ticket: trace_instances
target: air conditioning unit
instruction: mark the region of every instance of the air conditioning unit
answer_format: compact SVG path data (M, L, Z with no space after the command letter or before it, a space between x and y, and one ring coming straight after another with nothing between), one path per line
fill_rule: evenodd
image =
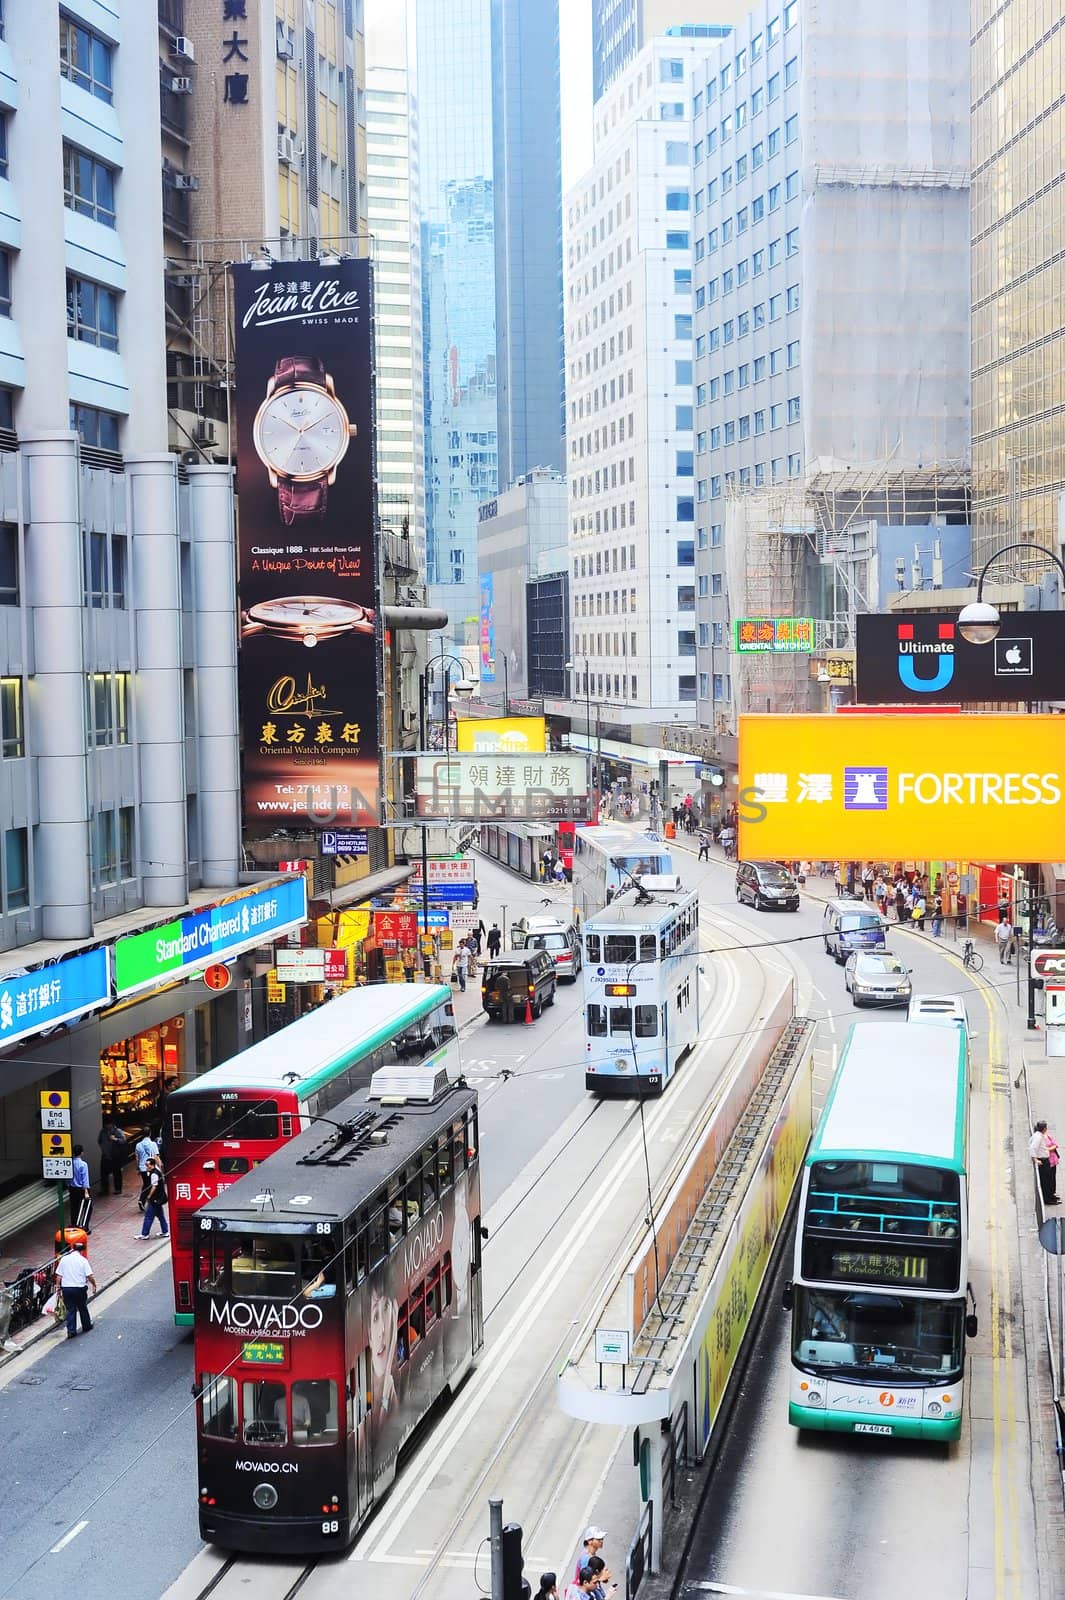
M199 178L194 175L179 172L174 174L174 188L180 191L196 191L200 188Z
M216 434L214 425L211 421L204 419L199 419L196 424L194 430L194 438L199 445L214 445L216 441Z
M169 280L174 287L184 289L193 290L198 287L199 279L197 274L183 273L177 273Z
M290 166L295 165L297 158L297 142L289 133L278 133L278 160Z
M276 24L276 55L279 60L290 61L295 58L295 39L293 31L279 20Z
M193 79L188 76L178 76L171 79L170 87L172 93L180 95L190 95L193 91Z
M172 45L171 54L176 57L192 62L196 59L192 40L186 36L178 36Z

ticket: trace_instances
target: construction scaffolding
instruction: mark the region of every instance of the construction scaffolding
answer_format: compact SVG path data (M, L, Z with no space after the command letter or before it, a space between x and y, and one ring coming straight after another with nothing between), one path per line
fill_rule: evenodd
M732 618L782 619L818 616L817 529L802 481L748 492L730 485L725 518L726 579ZM780 654L766 651L748 654L732 651L733 704L738 711L796 712L817 709L816 686L810 675L810 653Z

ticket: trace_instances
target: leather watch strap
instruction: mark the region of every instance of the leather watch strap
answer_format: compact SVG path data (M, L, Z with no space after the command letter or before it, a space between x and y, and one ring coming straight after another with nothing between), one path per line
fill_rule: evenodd
M295 521L313 518L320 518L325 515L327 500L327 488L325 476L313 480L305 481L279 480L277 489L279 510L284 524L291 526Z
M279 387L302 383L324 384L325 374L324 364L318 357L286 356L279 359L275 368L275 385Z

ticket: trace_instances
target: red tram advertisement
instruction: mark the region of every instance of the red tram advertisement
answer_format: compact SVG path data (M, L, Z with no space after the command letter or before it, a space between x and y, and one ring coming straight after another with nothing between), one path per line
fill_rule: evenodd
M463 1379L483 1341L477 1094L432 1065L386 1069L332 1111L200 1210L195 1217L195 1338L200 1534L207 1542L241 1552L316 1555L347 1546L395 1477L398 1451L440 1396Z

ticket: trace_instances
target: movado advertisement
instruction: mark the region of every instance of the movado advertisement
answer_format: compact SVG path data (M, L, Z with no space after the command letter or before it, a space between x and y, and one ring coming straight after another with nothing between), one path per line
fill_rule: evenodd
M235 265L237 432L241 628L240 687L244 748L244 812L250 830L268 832L295 818L329 828L379 824L378 647L372 419L371 279L367 260L326 264L301 261Z

